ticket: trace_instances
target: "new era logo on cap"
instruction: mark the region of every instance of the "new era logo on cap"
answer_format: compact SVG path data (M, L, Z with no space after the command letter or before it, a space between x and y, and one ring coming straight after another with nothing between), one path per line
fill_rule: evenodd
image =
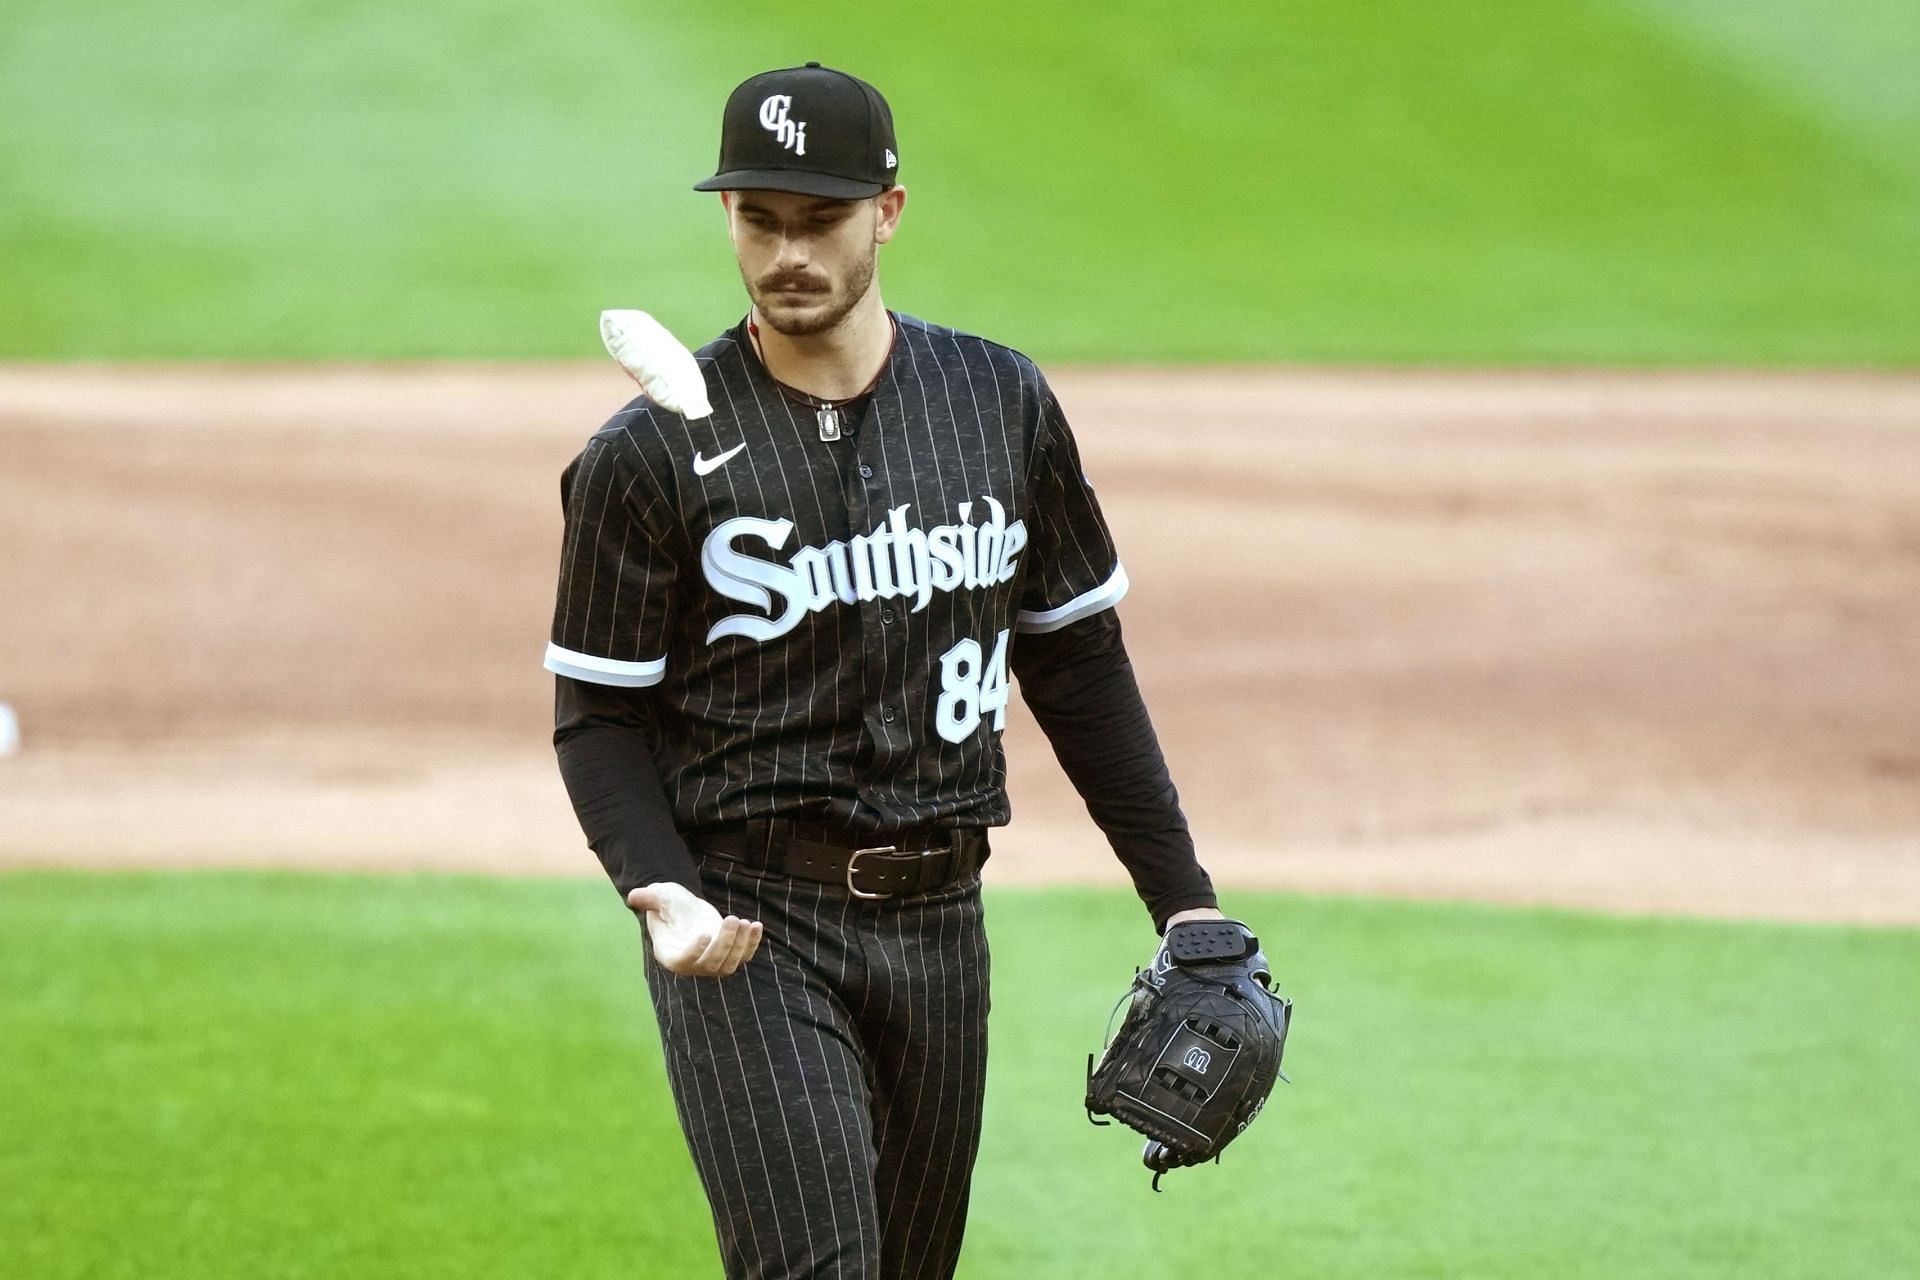
M876 195L894 185L898 161L890 108L872 85L844 72L810 63L803 67L766 72L751 78L733 90L724 111L719 163L715 175L694 187L702 191L769 189L840 199L857 199Z

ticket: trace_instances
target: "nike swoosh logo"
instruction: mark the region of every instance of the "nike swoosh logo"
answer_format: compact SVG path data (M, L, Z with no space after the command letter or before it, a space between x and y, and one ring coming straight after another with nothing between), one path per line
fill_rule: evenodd
M697 450L693 460L693 469L696 475L701 476L708 475L723 465L746 447L744 441L731 449L710 459L704 457Z

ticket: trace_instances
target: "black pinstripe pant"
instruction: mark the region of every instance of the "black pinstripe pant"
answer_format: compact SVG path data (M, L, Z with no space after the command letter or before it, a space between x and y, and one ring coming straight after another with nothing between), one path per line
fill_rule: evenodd
M760 1279L813 1277L870 1280L952 1276L960 1248L980 1127L985 1068L989 969L977 875L947 889L875 902L854 898L845 889L755 872L713 859L700 867L705 894L719 911L765 922L762 944L750 963L728 978L678 977L657 966L648 947L647 971L678 1114L713 1214L728 1277Z

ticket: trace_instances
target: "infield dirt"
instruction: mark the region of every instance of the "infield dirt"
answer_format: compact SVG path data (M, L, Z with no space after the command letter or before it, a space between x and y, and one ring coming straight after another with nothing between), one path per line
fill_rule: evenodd
M1226 887L1275 887L1809 919L1920 922L1920 375L1156 371L1061 372L1055 378L1135 583L1120 613L1206 864ZM609 364L380 367L0 366L0 698L19 710L23 749L0 762L0 866L256 865L601 874L572 819L550 749L551 677L540 668L558 559L560 469L631 389ZM1023 713L1007 731L1016 823L996 840L990 882L1115 881L1121 873Z

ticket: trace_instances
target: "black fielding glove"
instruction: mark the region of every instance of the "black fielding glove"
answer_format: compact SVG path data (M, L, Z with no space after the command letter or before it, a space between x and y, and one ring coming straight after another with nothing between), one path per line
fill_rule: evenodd
M1242 922L1230 920L1191 920L1170 927L1152 964L1136 974L1120 1029L1096 1064L1090 1054L1086 1106L1089 1116L1109 1115L1148 1137L1142 1159L1154 1173L1154 1190L1165 1170L1212 1160L1260 1113L1277 1079L1287 1080L1280 1067L1293 1002L1272 990L1272 976L1257 939Z

